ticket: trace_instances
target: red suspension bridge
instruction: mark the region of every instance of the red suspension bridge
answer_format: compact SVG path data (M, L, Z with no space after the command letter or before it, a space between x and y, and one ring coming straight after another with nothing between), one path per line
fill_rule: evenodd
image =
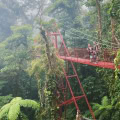
M117 53L117 49L113 50L105 49L103 50L101 56L99 56L100 58L99 62L96 65L94 62L90 62L89 58L89 54L88 53L87 48L67 48L64 41L62 36L60 32L56 32L58 33L50 33L49 36L51 37L55 37L53 38L52 38L52 42L53 42L55 47L58 51L58 57L65 60L74 62L78 63L85 64L98 67L111 69L115 69L114 61L114 57L115 58ZM61 39L61 43L60 41Z
M64 67L63 70L66 81L63 81L61 78L60 84L58 86L60 90L61 90L63 94L63 98L62 103L60 100L59 102L60 112L60 116L59 120L61 120L62 112L62 107L65 106L65 109L67 105L74 103L77 111L81 111L80 110L78 103L79 100L84 99L87 105L92 116L93 120L96 120L92 109L89 103L86 95L83 88L80 80L77 73L76 69L74 65L74 62L82 64L85 64L98 67L111 69L115 69L114 63L113 62L115 57L117 53L117 50L112 51L110 50L103 50L103 54L101 54L100 58L101 58L97 64L90 62L89 58L89 54L88 53L87 48L77 48L71 49L73 48L67 48L62 35L61 34L59 30L57 31L59 32L51 32L47 33L47 35L51 40L54 45L54 46L57 51L57 55L59 58L64 60L68 62L66 63L70 63L68 64L67 65L67 71ZM73 91L72 87L70 83L70 79L74 79L74 82L78 82L78 84L82 94L76 96L74 92ZM71 98L69 99L67 99L67 89L68 87L71 95ZM70 73L69 73L69 66L71 66L71 68L70 69L74 72ZM65 110L66 112L66 109Z
M64 97L64 98L63 102L60 102L59 107L66 106L70 104L74 103L77 110L80 111L80 109L78 105L77 101L82 99L83 97L86 102L93 119L94 120L96 120L92 109L89 103L86 95L83 88L80 80L76 71L75 67L73 63L75 62L78 63L85 64L98 67L111 69L115 69L114 63L113 62L117 52L117 50L112 51L108 50L104 50L101 58L103 58L97 64L93 63L91 63L89 59L89 55L86 48L80 48L68 49L65 44L63 37L60 32L61 31L55 32L48 33L48 35L52 41L54 45L54 46L58 52L57 55L59 58L69 62L70 66L71 64L71 69L73 70L73 74L69 74L64 67L63 69L65 78L66 78L66 86L65 86L63 81L61 86L59 86L59 87L63 93ZM72 78L78 82L80 89L82 93L83 94L79 96L75 96L75 94L72 89L72 86L70 85L70 81L68 81ZM71 99L66 99L66 94L65 92L68 87L71 95ZM62 114L61 115L62 117Z

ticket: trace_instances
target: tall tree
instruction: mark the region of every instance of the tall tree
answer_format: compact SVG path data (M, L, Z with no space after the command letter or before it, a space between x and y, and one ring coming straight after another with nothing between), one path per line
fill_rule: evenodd
M98 13L98 39L101 44L102 42L102 24L101 11L100 0L96 0L96 5Z
M31 81L33 80L28 74L26 70L28 65L28 61L30 60L30 44L32 39L31 38L31 33L32 29L30 25L25 25L23 26L15 26L11 28L13 32L13 33L8 39L0 44L3 46L1 46L4 51L1 51L1 53L4 53L2 57L3 57L4 61L3 66L0 71L1 77L2 80L6 81L6 83L2 89L2 95L11 94L13 94L13 96L21 96L27 98L25 97L29 97L30 93Z

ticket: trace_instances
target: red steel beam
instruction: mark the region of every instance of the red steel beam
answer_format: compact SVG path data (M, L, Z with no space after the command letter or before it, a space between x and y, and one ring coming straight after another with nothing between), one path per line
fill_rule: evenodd
M56 35L60 35L60 33L50 33L49 35L53 36Z
M79 109L78 105L74 96L74 94L72 90L72 88L68 79L67 76L65 69L63 68L64 73L68 87L69 87L71 95L72 95L72 98L74 102L76 109L79 110Z
M72 97L71 99L66 101L59 105L59 107L63 106L64 105L68 105L72 103L73 101L74 103L74 99ZM76 101L77 101L84 97L84 95L80 96L75 97Z
M76 75L71 75L66 77L71 78L78 76Z
M94 62L90 62L90 60L86 59L79 58L73 57L59 56L59 58L69 61L75 62L78 63L85 64L98 67L106 68L111 69L115 69L115 67L114 63L106 62L101 62L101 61L96 64ZM120 66L119 67L120 69Z

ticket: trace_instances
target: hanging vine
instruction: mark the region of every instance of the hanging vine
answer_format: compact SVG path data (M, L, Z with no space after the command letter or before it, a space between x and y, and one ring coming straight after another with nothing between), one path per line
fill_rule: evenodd
M57 86L58 79L63 76L63 70L64 64L63 60L61 60L56 56L56 52L54 48L53 48L51 43L48 37L46 36L45 31L42 26L40 29L40 35L35 38L37 42L35 47L34 50L35 51L34 58L35 58L32 62L31 66L32 66L30 70L30 74L35 76L37 80L38 88L38 92L40 100L40 103L43 108L45 108L46 113L45 116L46 120L48 118L54 120L56 120L56 112L58 109L57 103L58 99L56 96ZM37 59L36 57L37 55Z
M118 73L119 75L120 72L119 66L120 62L120 50L118 50L116 58L114 59L115 69L115 78L116 80L119 79Z
M114 97L119 100L120 96L120 84L119 79L120 81L119 77L120 79L120 71L119 67L120 63L120 50L118 50L116 58L114 59L115 69L115 81L113 87L114 85Z

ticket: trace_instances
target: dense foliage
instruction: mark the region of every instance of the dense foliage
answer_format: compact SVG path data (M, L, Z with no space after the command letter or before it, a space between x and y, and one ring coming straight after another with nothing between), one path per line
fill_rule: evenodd
M99 42L101 48L100 55L101 60L103 60L103 56L102 54L105 48L110 51L116 51L116 57L114 60L115 70L106 69L84 65L79 64L75 63L75 66L84 89L90 103L94 111L96 118L100 120L120 120L120 72L119 68L120 60L120 50L118 50L120 46L120 0L48 0L0 0L0 119L8 120L34 120L38 119L43 120L54 120L58 119L59 115L59 110L58 103L61 100L62 94L58 87L60 84L61 77L64 81L63 67L66 67L66 63L58 58L56 55L57 51L54 49L49 37L46 36L45 31L50 31L55 32L59 28L62 34L66 44L68 48L87 48L88 43L93 44L94 40L95 41ZM67 107L67 114L64 107L62 107L63 117L62 115L63 120L74 120L76 115L76 109L73 103ZM82 98L78 103L80 107L81 113L84 116L91 118L91 116L87 106ZM80 90L77 83L72 79L70 83L74 92L76 96L81 94ZM68 89L67 92L68 98L72 97L71 96ZM54 26L55 20L57 24L57 27ZM72 72L71 68L69 72L73 73ZM111 55L115 53L111 52ZM17 110L13 112L15 108Z

